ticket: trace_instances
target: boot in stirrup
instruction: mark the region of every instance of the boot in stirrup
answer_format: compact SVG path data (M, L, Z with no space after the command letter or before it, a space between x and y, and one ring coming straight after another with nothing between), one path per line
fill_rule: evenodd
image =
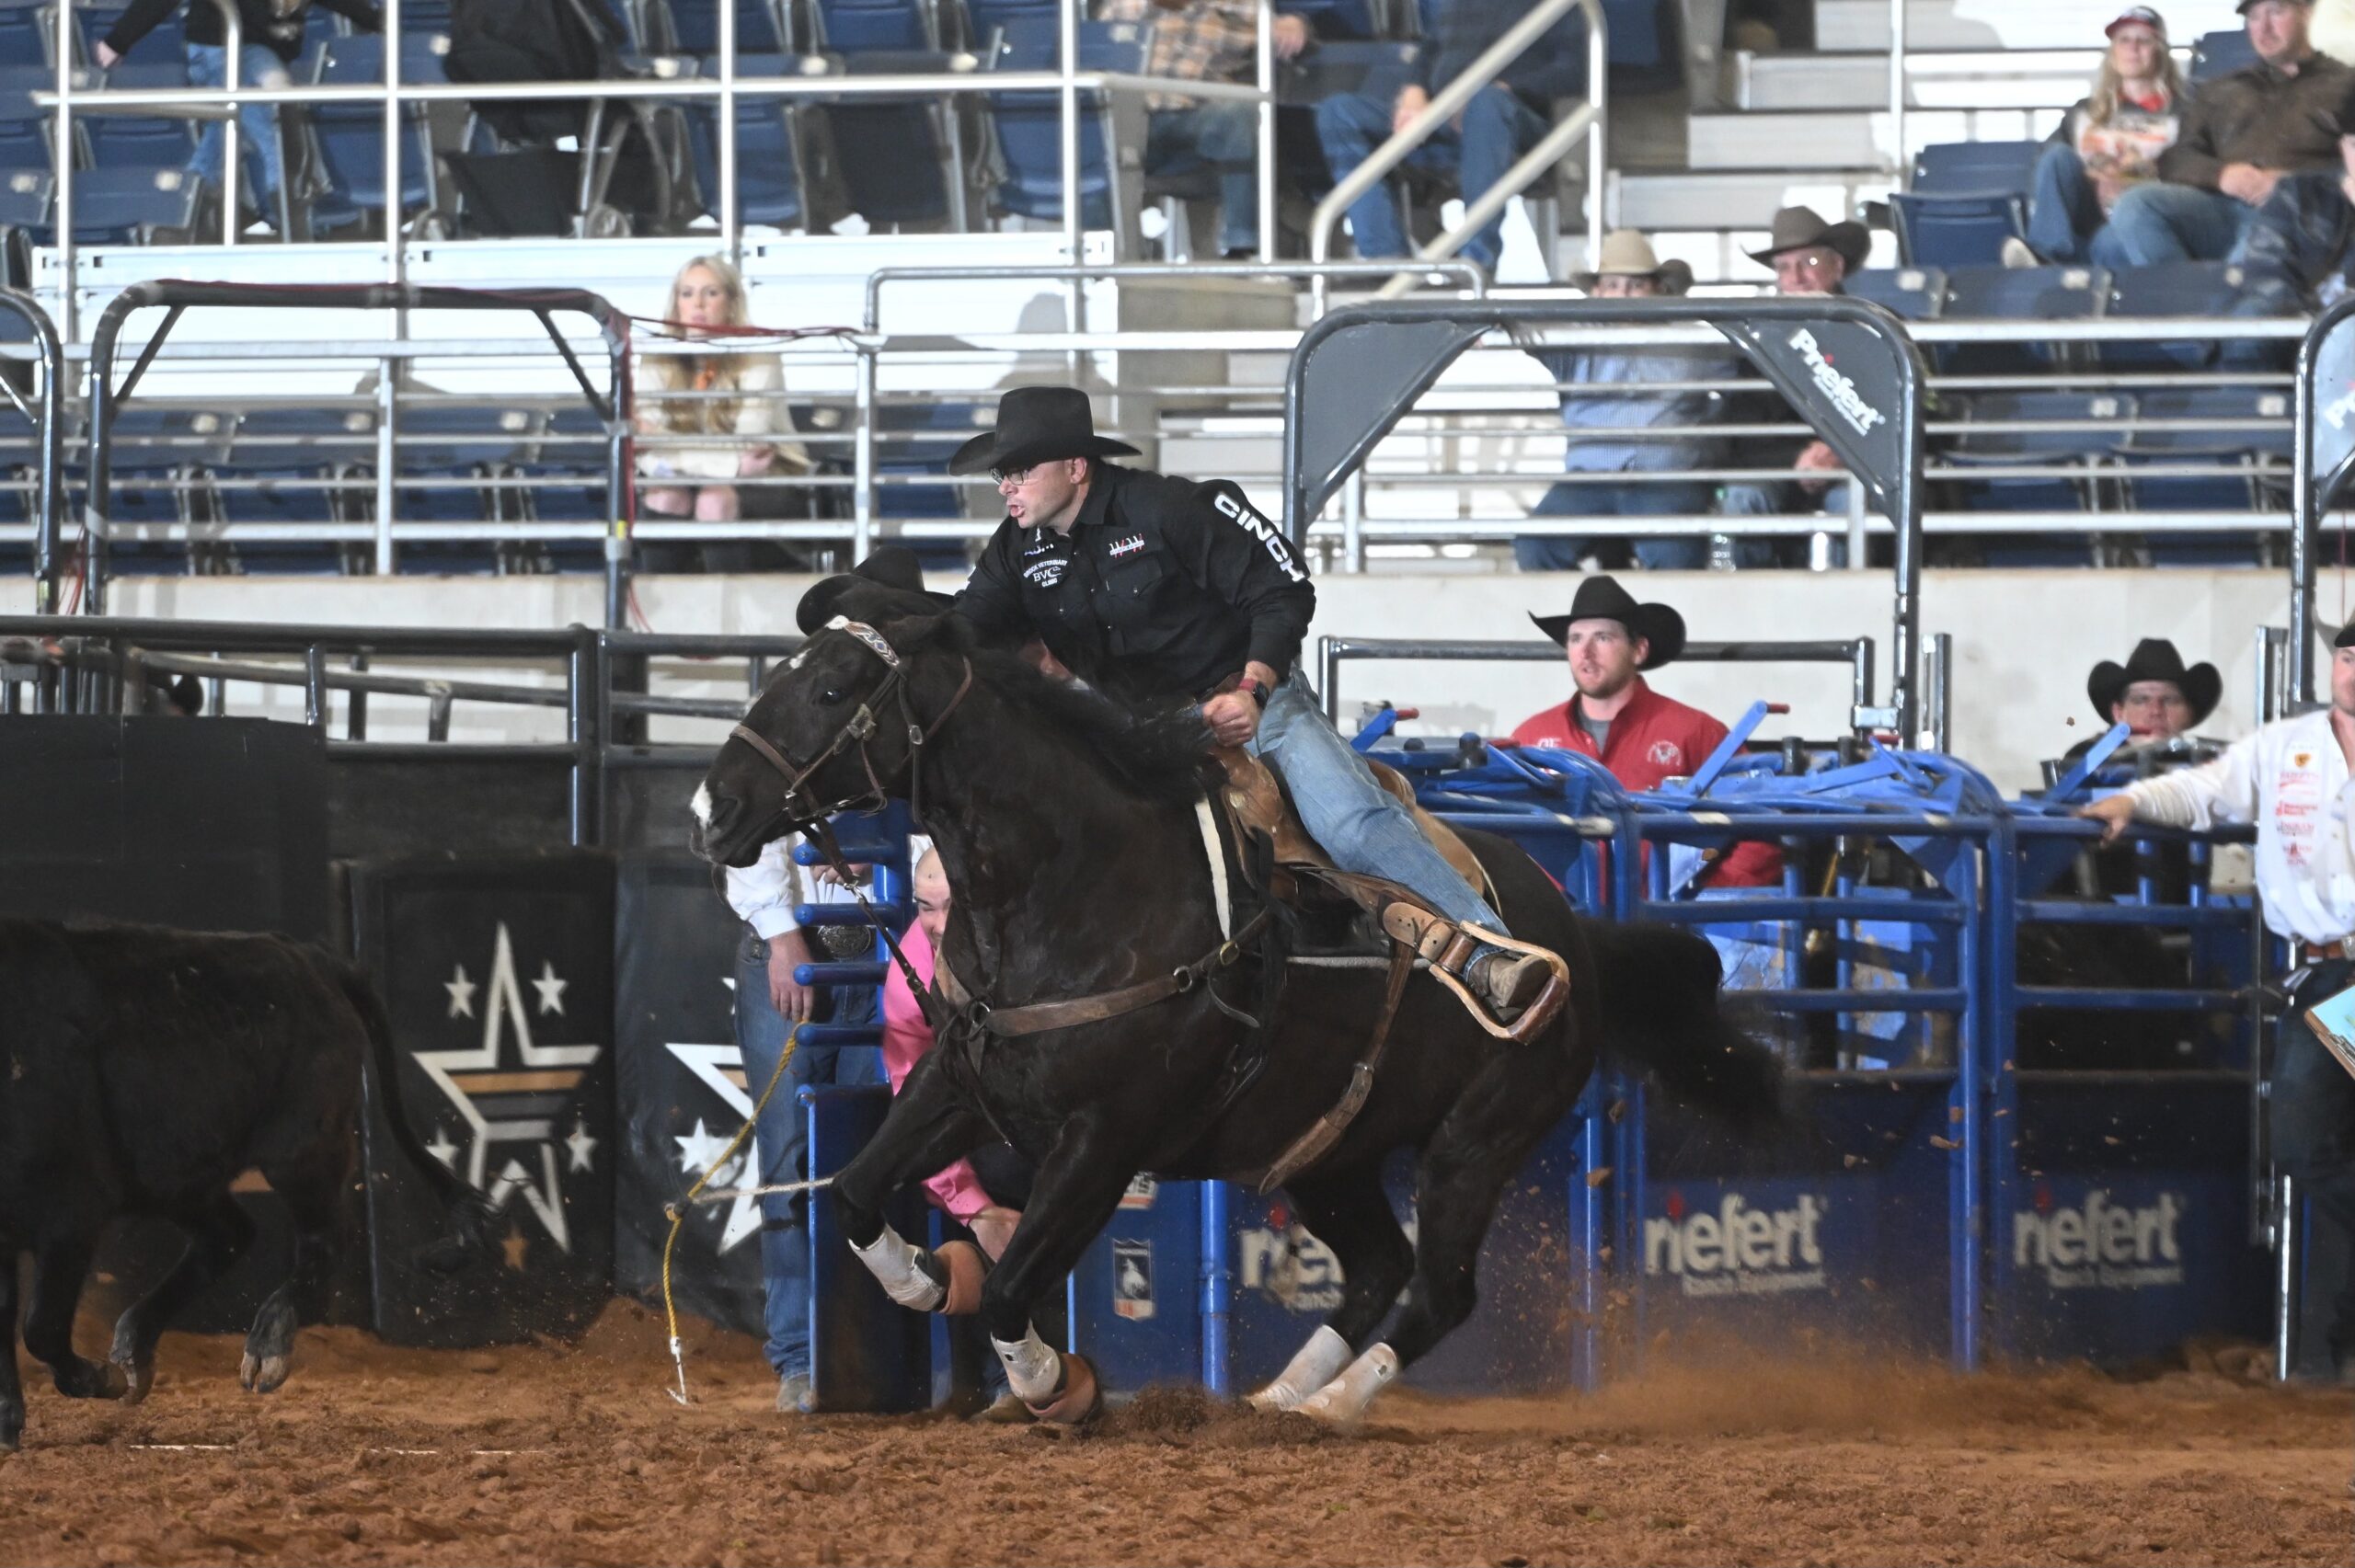
M1512 1024L1539 995L1552 973L1543 956L1516 954L1502 950L1492 950L1473 960L1464 970L1463 980L1500 1024Z

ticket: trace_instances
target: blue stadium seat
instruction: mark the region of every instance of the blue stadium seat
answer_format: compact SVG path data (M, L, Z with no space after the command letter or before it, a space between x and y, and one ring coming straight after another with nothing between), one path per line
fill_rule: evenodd
M54 72L37 66L0 67L0 167L12 170L36 168L46 172L53 169L51 137L53 127L52 115L34 103L31 94L54 87ZM89 122L83 120L76 124L86 127Z
M2155 388L2137 395L2138 412L2120 448L2135 511L2258 511L2287 490L2293 454L2288 394L2282 390L2239 387ZM2253 534L2224 532L2149 534L2148 550L2152 565L2195 567L2250 566L2259 564L2258 544ZM2152 473L2160 467L2213 469L2209 473Z
M0 68L27 67L53 68L54 20L52 0L0 0Z
M1972 265L1947 269L1947 295L1943 320L2081 320L2101 315L2108 275L2097 269L2080 267L2007 268ZM1936 357L1940 370L1952 374L2001 374L2031 372L2052 365L2062 354L2048 343L1967 344L1943 346Z
M114 417L109 454L109 517L117 525L192 523L213 516L204 473L227 456L237 420L235 415L132 400L119 406ZM189 570L204 553L175 540L132 536L114 536L108 548L117 567L133 570Z
M802 224L805 215L803 193L807 187L795 125L796 117L789 100L739 97L735 102L738 218L741 223L788 228ZM718 108L716 102L696 101L685 109L690 145L706 212L717 218L719 203ZM788 76L803 74L803 59L772 54L739 54L737 63L740 77ZM706 74L717 74L716 61Z
M1017 29L1035 29L1044 27L1051 35L1058 28L1060 13L1057 0L964 0L974 43L985 46L995 34Z
M1901 260L1907 266L1950 267L2000 263L2005 240L2026 235L2027 199L2020 193L1932 194L1892 192L1889 198Z
M18 230L32 237L49 235L53 217L54 177L45 168L0 168L0 227Z
M1005 174L994 195L1003 212L1036 220L1056 222L1063 216L1060 107L1054 95L1023 93L993 96L991 110ZM1119 139L1107 122L1106 107L1090 95L1085 97L1080 135L1079 190L1086 226L1109 227L1120 222L1109 147ZM1142 70L1145 40L1140 28L1090 23L1080 27L1078 51L1081 69L1134 73ZM1021 22L1005 27L993 68L1010 72L1053 69L1060 58L1059 30L1054 23Z
M1621 89L1647 89L1683 85L1683 70L1678 7L1662 0L1602 0L1606 29L1606 57L1611 86ZM1582 22L1577 37L1585 38Z
M1848 276L1843 282L1843 292L1881 305L1902 319L1914 322L1937 318L1945 303L1947 290L1946 275L1936 269L1909 266L1892 269L1866 269Z
M829 52L850 55L877 51L934 51L943 47L933 18L919 0L815 0L813 15L821 46Z
M384 113L374 105L344 103L311 105L308 118L328 185L314 207L313 226L320 231L346 226L384 207ZM367 85L384 81L384 39L379 35L357 34L334 38L318 60L315 80L322 85ZM404 109L405 122L415 142L403 155L401 200L404 212L434 205L437 200L436 164L421 104ZM403 33L399 69L404 83L423 85L447 82L442 60L427 39Z
M95 246L144 245L157 239L159 231L193 231L200 182L178 168L95 168L77 171L73 180L71 222L76 244Z
M859 97L828 105L824 109L845 200L876 228L947 221L958 232L966 229L961 120L943 97L930 99ZM842 58L838 63L845 75L945 73L971 70L976 63L971 54L936 52L872 51Z
M2194 86L2256 63L2256 52L2243 28L2213 31L2201 35L2194 45L2188 80Z
M1910 189L1916 195L1982 195L2008 192L2026 193L2032 188L2033 173L2045 143L2039 141L2022 140L1935 143L1924 146L1915 157Z
M2052 476L2003 475L1955 480L1959 509L1993 512L2105 510L2111 497L2103 478L2134 406L2131 399L2114 393L2034 392L1973 395L1962 407L1966 427L1945 455L1953 467L1995 469L2028 466L2078 469L2076 474ZM2029 536L1991 533L1982 537L1982 555L1989 566L2048 567L2093 565L2093 544L2088 536ZM2041 424L2045 429L2002 428Z
M947 475L948 460L964 441L989 425L994 414L991 406L947 401L919 406L885 404L877 410L876 473L899 482L879 487L878 514L891 521L958 520L965 517L962 488L952 484L904 482L916 479L939 480ZM907 541L928 564L948 565L964 560L961 541L920 539Z
M733 3L736 16L736 49L740 58L739 74L748 74L740 57L747 54L776 54L787 51L787 40L780 34L778 14L765 0L668 0L673 32L673 46L677 52L696 55L717 55L719 50L720 9L722 3Z
M231 522L286 524L347 521L358 516L338 484L357 484L355 466L373 460L375 446L371 416L363 409L290 403L256 406L242 411L229 453L212 464L208 497L219 518ZM247 570L315 573L335 570L339 559L373 569L373 550L362 545L239 541L236 552L238 563Z
M2225 262L2180 262L2120 269L2111 278L2104 314L2110 317L2211 317L2229 315L2243 291L2242 269ZM2141 339L2103 343L2098 356L2105 366L2140 369L2200 368L2214 363L2220 347L2215 341Z
M75 125L89 163L96 167L130 168L181 168L187 166L196 141L191 120L158 115L95 113L76 118ZM109 89L186 89L189 84L184 59L126 60L104 74L104 86Z

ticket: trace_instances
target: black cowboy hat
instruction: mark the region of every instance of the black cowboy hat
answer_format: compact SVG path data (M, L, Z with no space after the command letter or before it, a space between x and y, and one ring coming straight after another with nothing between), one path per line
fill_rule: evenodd
M1121 441L1095 435L1088 395L1072 387L1031 386L1008 390L1000 399L994 429L965 442L950 458L949 472L959 476L997 469L1013 470L1063 458L1138 455L1138 449Z
M1829 247L1843 258L1846 271L1854 272L1863 266L1870 248L1870 232L1864 224L1853 222L1829 223L1811 209L1802 206L1780 208L1772 218L1769 242L1764 249L1748 253L1752 259L1771 268L1776 256L1786 251L1820 246Z
M2221 696L2222 678L2214 665L2203 662L2187 669L2171 640L2146 638L2140 641L2124 665L2106 660L2097 664L2088 677L2087 693L2103 725L2111 723L2111 708L2131 683L2145 681L2164 681L2176 684L2191 710L2191 725L2199 725L2212 712Z
M921 564L913 551L902 545L887 544L878 547L850 571L823 578L806 591L797 608L796 618L800 633L811 636L837 614L837 607L848 591L866 586L877 586L920 597L942 610L953 603L952 596L925 590Z
M1532 622L1557 645L1565 645L1569 625L1581 619L1604 618L1619 621L1632 635L1643 639L1649 645L1637 668L1650 670L1670 663L1683 651L1687 630L1680 613L1662 603L1639 603L1611 576L1598 574L1582 578L1568 613L1557 616L1530 615Z

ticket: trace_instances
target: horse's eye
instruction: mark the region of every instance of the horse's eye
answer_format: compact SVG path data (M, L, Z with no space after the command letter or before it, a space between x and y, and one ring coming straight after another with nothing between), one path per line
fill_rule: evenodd
M821 691L818 700L821 705L830 706L837 705L844 700L844 695L839 689L828 688Z

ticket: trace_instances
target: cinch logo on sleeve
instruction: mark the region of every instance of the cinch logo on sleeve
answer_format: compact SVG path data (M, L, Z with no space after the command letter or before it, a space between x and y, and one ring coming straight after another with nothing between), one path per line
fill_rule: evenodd
M1251 509L1223 492L1212 492L1212 506L1258 539L1269 555L1292 582L1304 582L1308 578L1295 559L1289 545L1272 524Z
M2049 1288L2140 1288L2184 1283L2178 1229L2188 1203L2179 1194L2162 1192L2149 1207L2124 1207L2113 1204L2108 1192L2094 1188L2077 1207L2057 1207L2050 1187L2039 1186L2032 1207L2014 1212L2013 1263L2018 1269L2040 1269Z
M1681 1192L1669 1191L1666 1218L1647 1218L1642 1227L1646 1275L1674 1275L1685 1296L1767 1295L1827 1288L1819 1231L1825 1206L1818 1196L1802 1193L1790 1208L1752 1209L1741 1193L1725 1192L1716 1210L1698 1209L1687 1214Z

